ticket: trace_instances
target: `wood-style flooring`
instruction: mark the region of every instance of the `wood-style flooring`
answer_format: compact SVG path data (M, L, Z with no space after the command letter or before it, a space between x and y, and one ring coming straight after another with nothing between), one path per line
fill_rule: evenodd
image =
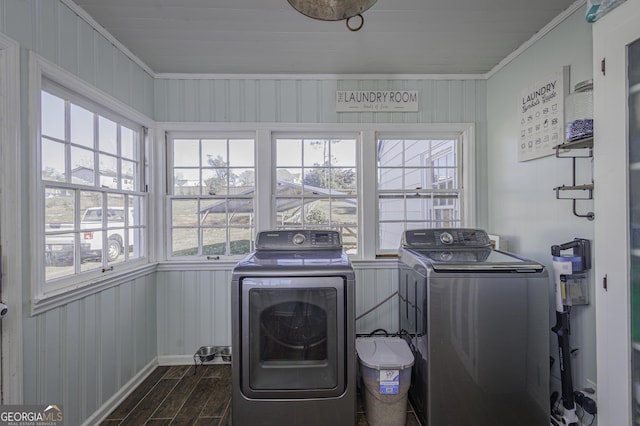
M209 425L222 426L231 425L231 366L227 364L206 364L197 366L194 373L194 366L159 366L100 424L104 426L129 425L135 426L142 425L154 426L167 425L195 425L200 426ZM369 426L359 395L358 400L357 426ZM420 424L411 410L410 404L406 404L408 411L406 426L419 426Z

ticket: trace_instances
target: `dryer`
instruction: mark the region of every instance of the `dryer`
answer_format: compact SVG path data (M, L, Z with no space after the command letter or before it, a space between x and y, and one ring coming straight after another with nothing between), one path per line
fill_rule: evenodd
M340 235L337 231L319 230L277 230L260 232L256 240L256 251L238 263L232 272L232 349L232 418L235 425L282 425L286 424L315 425L354 425L356 417L355 348L355 281L353 269L343 249Z
M550 407L549 390L549 317L550 281L545 267L539 263L508 253L492 249L488 235L482 229L413 229L405 232L399 252L400 334L407 340L415 356L409 398L423 426L505 426L510 425L535 426L548 424Z

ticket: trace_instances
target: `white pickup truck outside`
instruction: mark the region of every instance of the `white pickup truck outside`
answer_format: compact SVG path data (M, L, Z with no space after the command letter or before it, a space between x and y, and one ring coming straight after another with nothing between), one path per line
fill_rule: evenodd
M107 260L110 262L115 260L124 252L125 238L125 213L123 207L110 207L106 209L107 217ZM103 211L102 207L95 207L86 209L83 215L80 226L81 231L80 235L81 243L89 243L88 249L93 252L100 253L103 247L102 242L103 233L101 230L103 225L102 218ZM129 209L128 216L129 225L133 225L133 209ZM133 240L133 230L129 228L128 242L131 244Z
M102 257L103 241L103 224L102 217L103 207L92 207L85 210L80 223L80 261L100 261ZM106 209L107 217L106 227L107 239L107 262L113 262L123 254L125 247L125 219L123 207L111 207ZM45 253L46 261L49 266L74 264L74 242L72 237L66 234L50 235L46 236ZM57 231L73 231L73 224L56 224L53 228ZM128 236L128 245L133 244L133 229L129 227ZM129 209L128 226L133 225L133 209Z

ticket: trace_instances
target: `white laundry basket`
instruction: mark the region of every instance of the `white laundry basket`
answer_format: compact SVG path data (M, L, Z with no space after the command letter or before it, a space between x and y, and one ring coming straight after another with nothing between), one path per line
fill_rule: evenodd
M364 337L356 339L356 350L358 355L360 368L364 384L364 398L367 421L371 426L404 426L406 422L407 408L407 396L411 381L411 368L414 362L414 357L406 342L398 337Z

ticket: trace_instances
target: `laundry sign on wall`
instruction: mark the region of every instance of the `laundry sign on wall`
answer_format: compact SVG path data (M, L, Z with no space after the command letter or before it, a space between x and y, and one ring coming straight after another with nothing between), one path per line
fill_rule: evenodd
M521 91L519 102L519 118L518 161L526 161L554 154L555 146L564 142L564 100L569 90L569 66L563 66L562 68L538 80Z
M393 90L389 91L371 90L366 90L362 91L336 91L336 112L414 112L418 111L418 91L406 90Z

